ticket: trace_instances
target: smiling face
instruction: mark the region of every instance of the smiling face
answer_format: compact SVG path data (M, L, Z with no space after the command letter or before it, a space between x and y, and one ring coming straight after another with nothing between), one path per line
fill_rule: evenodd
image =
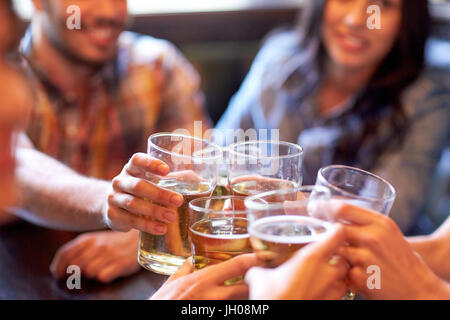
M392 49L398 37L402 18L402 12L403 0L328 0L325 7L322 31L322 39L331 62L343 68L349 69L376 68L387 56ZM371 14L366 12L370 5L378 5L381 10L380 15L381 25L381 29L368 29L367 22Z
M34 0L36 9L43 13L43 24L45 33L51 44L71 59L84 63L91 64L101 64L112 58L117 53L117 41L119 36L125 28L128 17L126 0ZM74 29L72 30L67 27L67 19L73 16L74 12L72 11L67 12L69 7L74 5L80 7L81 30ZM76 20L70 19L71 23Z

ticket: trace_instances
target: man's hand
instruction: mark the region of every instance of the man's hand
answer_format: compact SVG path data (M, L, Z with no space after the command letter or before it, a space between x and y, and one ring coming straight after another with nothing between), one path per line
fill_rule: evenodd
M153 300L213 300L246 299L248 296L248 286L243 282L231 285L224 285L224 282L239 276L243 276L249 268L255 266L257 262L256 258L254 254L244 254L219 264L207 267L201 270L194 272L194 267L192 263L192 259L188 258L184 265L180 267L178 271L170 277L167 281L151 298Z
M96 280L105 283L109 283L120 277L131 275L140 269L137 259L139 238L139 232L135 230L126 233L122 233L107 231L82 234L73 240L67 243L58 250L51 264L50 268L54 277L60 279L66 276L67 267L71 265L76 265L80 267L82 274L87 278Z
M339 248L344 242L344 234L342 228L338 228L328 237L318 242L310 244L300 250L289 260L280 266L274 269L266 269L258 267L250 269L246 275L245 280L248 284L250 288L250 299L279 300L293 300L340 299L345 296L347 287L345 282L348 266L344 259L334 257Z
M183 197L179 193L159 187L146 179L149 175L166 176L170 170L168 166L162 161L143 153L136 153L125 166L120 174L112 181L112 189L108 196L103 212L106 223L111 229L119 231L127 231L133 228L153 234L158 235L166 234L167 228L166 224L176 221L177 217L176 208L182 205L183 201Z
M415 254L400 230L393 220L377 212L372 211L337 200L323 202L318 210L326 212L333 221L345 221L344 228L345 240L349 245L339 248L339 255L346 259L351 266L348 277L352 287L358 292L368 299L429 299L450 298L448 285L435 275L417 254ZM367 268L373 265L379 267L380 273L380 289L370 288L367 282L372 273L367 274Z

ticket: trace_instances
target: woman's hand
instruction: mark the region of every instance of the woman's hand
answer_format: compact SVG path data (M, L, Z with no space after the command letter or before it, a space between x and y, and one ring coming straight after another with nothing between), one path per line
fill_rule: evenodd
M318 210L326 213L332 220L345 222L344 226L345 240L349 245L339 248L339 255L346 259L351 266L348 277L353 289L368 299L429 299L450 298L450 293L448 285L437 277L423 261L420 256L413 251L400 230L393 220L377 212L372 211L337 200L322 202ZM379 276L379 288L376 287L377 283L375 278ZM375 272L371 270L379 270L379 275Z
M245 278L250 288L250 299L281 300L295 300L340 299L345 296L347 288L345 281L348 268L347 263L342 259L335 256L340 246L344 244L344 234L342 229L339 227L326 238L318 242L310 244L300 250L289 260L280 266L274 269L265 269L258 267L250 269Z
M167 281L151 298L153 300L213 300L246 299L248 296L248 286L243 282L230 285L224 285L225 281L244 275L250 267L256 266L257 261L254 254L244 254L219 264L213 265L194 272L194 268L191 257L181 266L177 272L170 277Z
M58 250L51 264L50 268L54 277L59 279L67 276L66 271L68 266L73 265L79 266L82 274L87 278L99 281L105 283L111 282L117 278L130 275L138 271L140 267L137 260L139 237L139 232L134 230L127 233L123 233L107 231L82 234L73 240L67 243Z
M136 153L125 166L122 171L112 182L112 188L105 205L103 215L108 226L112 229L118 231L128 231L133 228L156 235L162 235L166 233L167 229L167 223L171 223L177 220L177 215L176 208L182 205L183 201L182 195L173 191L159 187L146 179L150 175L166 176L170 170L168 166L162 161L143 153Z

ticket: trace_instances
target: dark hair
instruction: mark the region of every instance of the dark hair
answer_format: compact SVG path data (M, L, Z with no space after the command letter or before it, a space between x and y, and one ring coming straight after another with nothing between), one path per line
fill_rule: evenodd
M336 160L348 163L354 162L359 148L366 139L375 137L382 122L386 121L386 117L380 118L380 113L389 114L388 120L395 129L395 137L397 142L401 142L408 128L408 123L401 102L401 95L405 88L417 79L424 67L425 61L425 46L430 27L430 18L427 0L403 0L402 9L402 19L399 36L390 52L382 62L375 73L369 81L365 89L356 101L352 112L356 112L366 120L364 131L359 140L352 144L344 142L338 147ZM327 0L310 0L300 18L299 24L301 37L300 44L301 49L317 46L311 58L316 60L317 68L323 68L326 52L323 43L315 44L321 37L321 32L324 10ZM379 143L376 154L380 155L386 144ZM367 170L373 165L373 161L363 161ZM386 107L383 111L381 107Z

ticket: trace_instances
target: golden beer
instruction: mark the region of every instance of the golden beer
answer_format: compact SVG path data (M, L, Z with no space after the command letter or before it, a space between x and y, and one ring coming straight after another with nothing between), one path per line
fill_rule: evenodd
M244 196L248 196L257 194L269 191L282 190L294 189L298 186L296 183L288 180L261 177L261 178L250 177L246 181L244 177L239 177L239 182L233 183L231 189L233 195Z
M327 231L327 224L316 219L308 217L291 215L283 215L279 216L271 216L257 220L249 229L251 245L258 259L264 267L270 268L274 268L280 265L286 261L297 251L310 243L318 240L324 236Z
M207 266L222 262L241 254L251 252L251 248L247 231L247 225L248 223L246 218L235 217L231 218L206 219L195 222L190 228L190 235L192 244L194 264L196 269L201 269Z
M167 275L171 275L184 263L185 259L191 255L191 249L188 234L188 226L189 222L188 205L191 200L206 196L210 196L213 190L211 184L200 182L189 182L172 179L166 179L161 181L156 185L177 192L183 195L184 201L182 205L177 209L178 217L177 221L167 224L167 231L165 235L154 235L143 232L140 233L140 244L138 260L143 267L154 272Z

